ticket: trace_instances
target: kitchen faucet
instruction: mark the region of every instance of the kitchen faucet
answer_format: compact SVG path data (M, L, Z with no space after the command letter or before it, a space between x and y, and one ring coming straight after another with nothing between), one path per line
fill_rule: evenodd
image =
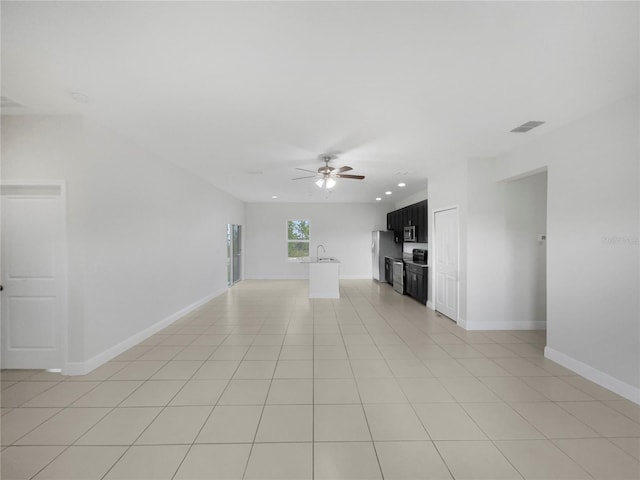
M317 247L316 252L316 258L319 258L319 248L321 248L323 249L323 253L326 253L325 247L321 244L320 243Z

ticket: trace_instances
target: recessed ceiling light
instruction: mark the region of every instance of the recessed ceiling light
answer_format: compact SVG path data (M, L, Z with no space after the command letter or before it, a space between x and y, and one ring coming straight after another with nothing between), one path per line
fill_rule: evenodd
M382 200L381 197L376 197L375 200L377 201L381 201Z
M390 195L393 193L391 191L387 191L386 190L385 195Z
M70 92L70 97L75 101L81 103L89 103L90 98L86 94L79 92L75 91L77 92Z
M22 105L7 97L3 96L1 98L1 104L0 106L3 108L23 108L23 105Z
M272 195L271 197L272 199L276 199L279 197L276 195Z
M400 183L399 182L398 187L402 187L401 188L406 186L406 184L404 183Z
M545 123L545 121L529 121L511 130L510 132L521 133L525 133Z

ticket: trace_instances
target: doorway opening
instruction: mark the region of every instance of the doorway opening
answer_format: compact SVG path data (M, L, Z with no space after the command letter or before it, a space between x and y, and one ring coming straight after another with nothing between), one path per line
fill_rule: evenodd
M510 288L508 310L512 316L527 324L526 327L538 332L539 342L546 342L547 318L547 268L546 264L547 252L547 172L546 168L541 171L536 171L505 181L505 236L506 280Z
M242 225L228 224L227 227L227 267L228 287L232 286L241 280L241 274L242 232Z

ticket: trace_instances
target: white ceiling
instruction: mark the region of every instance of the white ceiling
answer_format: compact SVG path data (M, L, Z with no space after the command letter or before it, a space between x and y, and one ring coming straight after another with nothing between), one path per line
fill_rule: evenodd
M476 156L492 156L519 145L618 99L638 92L638 2L257 2L2 2L2 94L26 107L4 109L3 113L81 113L248 202L280 201L373 202L377 195L390 203L424 188L429 175L451 162ZM316 169L323 164L316 157L327 150L343 152L334 166L349 165L366 180L341 180L328 198L309 180L290 181L301 174L295 168ZM508 131L529 120L544 120L548 123L524 135ZM90 98L87 104L71 100L69 92L81 92ZM409 184L403 191L395 187L399 180Z

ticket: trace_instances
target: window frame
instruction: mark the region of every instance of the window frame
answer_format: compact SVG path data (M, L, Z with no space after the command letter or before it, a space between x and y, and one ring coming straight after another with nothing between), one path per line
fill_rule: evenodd
M310 223L311 223L309 219L287 219L286 222L286 228L285 232L286 242L286 255L287 261L294 262L308 261L310 258ZM289 226L291 222L306 222L307 228L308 230L307 239L289 239ZM308 245L307 252L307 256L293 257L289 256L289 245L293 243L305 243Z

